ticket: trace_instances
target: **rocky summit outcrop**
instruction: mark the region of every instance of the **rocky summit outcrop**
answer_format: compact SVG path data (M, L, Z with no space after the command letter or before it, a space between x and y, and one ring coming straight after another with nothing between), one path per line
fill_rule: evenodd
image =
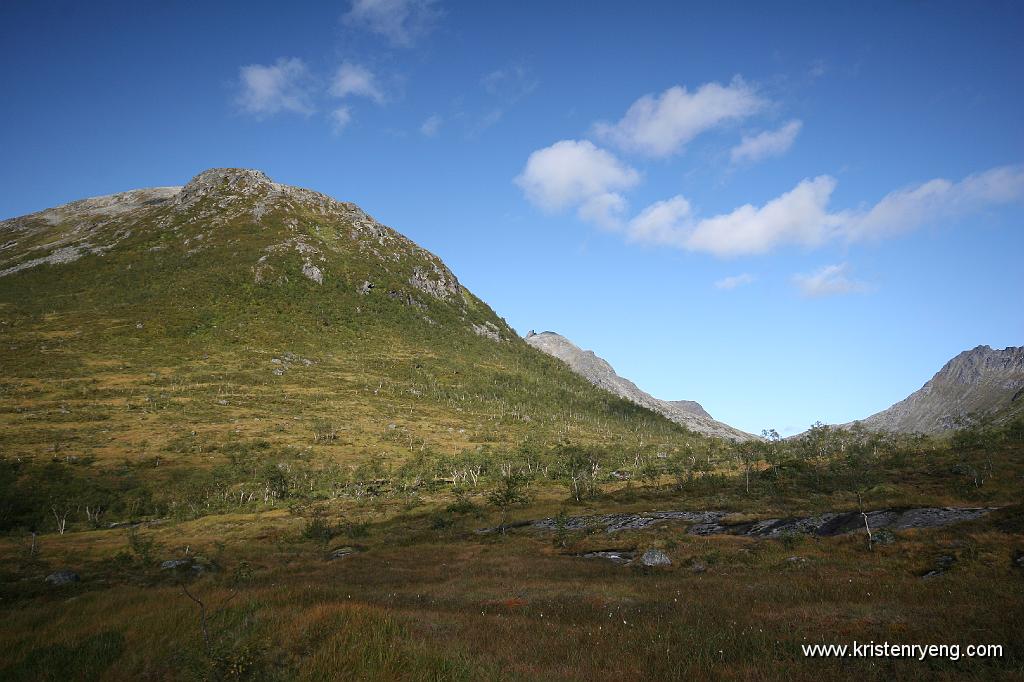
M656 398L638 388L634 383L618 375L609 363L589 350L582 350L565 337L553 332L548 331L540 333L530 333L524 338L528 344L564 362L575 372L597 386L636 404L654 411L679 424L697 433L737 441L754 440L758 437L715 420L695 401L669 401Z
M972 417L994 414L1024 399L1024 347L1010 347L1000 350L983 345L959 354L951 360L920 389L896 404L861 421L862 425L871 430L911 433L935 434L958 428Z

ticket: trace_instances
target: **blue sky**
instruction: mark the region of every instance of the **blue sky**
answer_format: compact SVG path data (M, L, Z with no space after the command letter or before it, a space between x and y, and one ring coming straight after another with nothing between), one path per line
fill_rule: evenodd
M869 415L914 391L950 357L979 343L999 347L1024 344L1024 219L1024 6L1012 2L856 3L705 3L464 3L418 0L360 0L325 3L3 3L0 7L0 80L6 105L0 108L0 218L18 215L79 198L146 186L181 184L208 166L255 166L281 182L310 187L357 204L444 258L463 282L520 331L554 329L608 359L620 373L660 398L698 400L716 417L750 431L797 432L816 420L842 422Z

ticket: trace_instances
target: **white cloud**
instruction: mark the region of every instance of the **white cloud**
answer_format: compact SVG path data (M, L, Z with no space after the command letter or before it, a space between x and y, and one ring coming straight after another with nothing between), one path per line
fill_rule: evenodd
M343 20L347 25L364 29L383 37L394 47L411 47L422 37L431 31L440 15L435 0L353 0L349 11L343 16Z
M616 229L622 226L623 220L627 207L626 199L620 194L616 192L607 192L587 198L579 207L577 213L582 220L596 224L607 229Z
M837 182L829 176L820 176L811 180L804 180L793 189L759 207L746 204L728 213L698 221L684 238L686 247L693 250L706 251L722 256L767 252L780 243L795 243L813 247L825 241L841 224L841 217L827 212L827 205Z
M780 245L791 244L813 247L834 239L853 241L881 238L912 230L925 224L956 217L994 205L1024 200L1024 166L1003 166L970 176L959 182L937 179L892 192L870 208L845 211L829 211L829 202L836 185L835 178L826 175L804 180L793 189L757 207L747 204L721 215L700 219L693 215L688 201L680 196L652 204L629 222L627 233L631 240L727 256L765 253Z
M331 112L331 117L333 125L333 129L335 133L341 132L351 122L352 116L350 107L346 106L337 108Z
M850 279L847 274L849 268L846 263L825 266L810 274L796 274L793 279L803 295L810 297L818 297L842 294L867 292L869 288L866 283Z
M714 285L716 288L724 290L731 290L754 282L756 278L752 275L748 273L743 273L738 275L726 277L716 281Z
M656 157L665 157L677 152L692 139L701 133L732 120L737 120L754 114L766 104L740 77L736 77L730 84L706 83L691 93L685 87L673 86L658 96L647 94L633 103L621 120L613 124L602 122L595 125L594 130L598 136L615 144L623 149Z
M744 136L739 144L732 148L730 154L733 163L753 163L769 157L783 154L792 146L802 127L802 122L798 120L793 120L776 130L763 132L753 136Z
M709 252L721 256L762 253L781 243L797 243L810 246L822 243L841 226L841 217L827 212L827 204L836 181L827 175L810 180L804 180L793 189L759 207L746 204L728 213L704 219L695 219L691 214L689 202L681 196L653 204L630 222L628 232L631 239L642 242L673 246L689 250Z
M244 112L258 116L272 115L281 112L289 112L310 115L315 109L312 103L311 88L311 80L306 66L302 60L297 58L280 58L272 65L253 64L240 67L239 78L241 89L238 98L238 104Z
M1011 165L998 167L973 175L955 183L945 179L937 179L891 192L871 208L857 212L850 217L845 232L850 241L881 238L910 231L926 223L959 216L982 209L989 205L1011 203L1024 200L1024 165Z
M338 68L332 80L329 92L335 97L342 98L349 96L355 96L366 97L380 104L385 100L384 95L377 83L375 76L366 67L350 62L344 62Z
M438 133L443 122L442 118L438 115L433 115L429 117L421 124L420 129L421 134L427 137L435 137Z
M581 217L599 222L624 207L624 199L619 195L617 199L613 196L617 191L630 188L640 181L640 173L620 161L612 154L585 140L562 140L548 147L534 151L530 156L522 172L514 181L524 192L528 200L546 211L553 212L572 206L579 206Z
M682 196L676 196L669 199L656 202L648 206L638 215L629 222L627 233L631 240L647 243L662 244L673 244L679 239L684 239L690 228L691 207L688 201Z

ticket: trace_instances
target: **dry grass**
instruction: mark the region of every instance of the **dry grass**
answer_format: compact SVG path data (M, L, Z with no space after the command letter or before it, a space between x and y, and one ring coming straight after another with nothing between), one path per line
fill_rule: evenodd
M161 545L160 558L179 556L187 544L192 552L217 557L224 570L191 582L190 590L213 603L231 593L226 578L240 561L251 563L255 573L225 610L211 620L217 647L214 659L204 654L195 607L168 576L135 563L120 567L110 558L127 547L124 531L98 531L43 538L41 566L25 567L12 558L16 548L10 538L2 544L6 575L0 642L9 655L4 679L56 679L48 666L74 662L106 641L109 661L88 680L197 679L213 676L265 679L511 679L588 680L714 678L725 679L1016 679L1023 672L1024 580L1009 558L1024 542L1021 533L1000 531L998 518L942 530L901 532L894 543L868 551L861 536L798 540L793 544L731 537L701 538L686 535L679 525L611 536L604 533L573 536L569 548L556 547L550 535L521 531L502 536L479 536L471 531L483 521L464 517L445 530L432 530L429 517L385 507L355 556L326 562L321 545L301 539L301 520L283 512L213 517L144 531ZM1002 659L946 661L807 660L800 654L800 643L846 643L854 640L911 643L998 643L1007 648ZM666 570L645 570L574 557L584 549L664 547L675 563ZM71 565L85 578L80 585L65 589L44 588L39 582L47 570ZM930 581L919 577L943 555L957 558L953 569Z

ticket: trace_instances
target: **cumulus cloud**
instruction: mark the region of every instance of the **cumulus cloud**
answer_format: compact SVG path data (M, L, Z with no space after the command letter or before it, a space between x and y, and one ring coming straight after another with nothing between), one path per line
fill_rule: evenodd
M818 246L842 226L842 217L827 211L828 202L837 182L827 175L799 182L796 187L759 207L748 204L739 207L728 213L701 220L695 223L691 232L685 235L685 245L690 249L710 252L722 256L767 252L780 243L793 243L809 246Z
M420 129L421 134L427 137L435 137L438 133L443 122L442 118L438 115L433 115L429 117L421 124Z
M768 131L752 136L744 136L739 144L732 148L730 154L733 163L754 163L769 157L783 154L792 146L802 127L802 122L798 120L793 120L776 130Z
M691 206L685 198L678 195L667 200L659 201L650 205L630 221L627 232L631 240L647 243L683 245L678 240L685 240L685 235L690 231Z
M553 212L574 206L579 207L579 216L607 226L617 214L621 214L625 207L625 200L618 192L636 185L640 179L640 174L610 153L585 140L562 140L548 147L534 151L529 157L523 171L514 179L529 201L546 211Z
M799 274L794 276L793 280L804 296L815 297L854 293L863 293L869 291L867 283L851 279L846 275L849 269L846 263L825 266L810 274Z
M722 290L731 290L754 282L756 278L752 275L748 273L743 273L738 275L726 277L716 281L714 284L715 287Z
M385 100L384 95L373 73L361 65L349 62L343 62L338 68L332 80L329 91L331 95L340 98L351 96L365 97L380 104Z
M615 123L600 122L594 126L595 135L626 150L654 157L665 157L674 154L699 134L727 122L748 117L761 109L766 103L738 76L729 84L707 83L692 92L681 86L673 86L659 95L645 95L632 104L622 119Z
M239 71L240 92L238 96L238 103L242 111L257 116L268 116L283 112L288 112L308 115L314 112L315 108L312 102L312 88L310 75L304 62L297 58L281 58L271 65L263 65L255 64L242 66Z
M800 183L793 189L759 207L747 204L728 213L698 220L692 215L689 202L681 196L652 204L629 223L628 232L630 238L641 242L673 246L689 250L710 252L721 257L766 252L780 243L796 243L811 246L822 243L841 226L842 217L827 213L828 202L836 181L827 175Z
M344 23L350 26L367 30L384 38L394 47L411 47L421 38L431 31L440 15L435 0L353 0L350 10L342 17Z
M853 210L831 211L828 206L837 181L826 175L804 180L791 190L759 206L747 204L726 213L707 218L694 216L689 201L680 196L652 204L629 222L626 233L634 241L711 253L718 256L733 256L765 253L778 246L788 244L813 247L838 238L849 242L886 237L912 230L922 225L960 216L994 205L1024 200L1024 166L1003 166L970 176L959 182L937 179L891 192L872 207Z

